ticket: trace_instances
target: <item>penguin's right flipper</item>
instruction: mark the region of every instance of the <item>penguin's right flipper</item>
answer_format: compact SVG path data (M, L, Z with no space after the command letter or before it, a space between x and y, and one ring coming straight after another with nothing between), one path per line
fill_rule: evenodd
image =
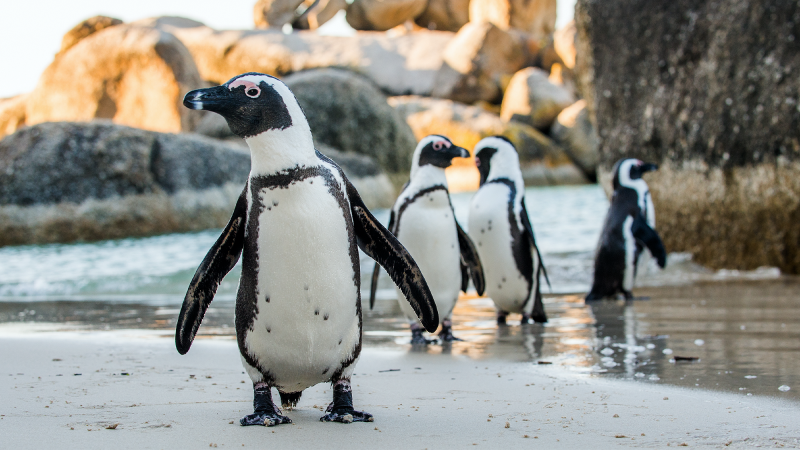
M199 328L205 313L213 298L219 285L224 277L237 264L243 248L247 209L246 186L238 200L232 216L229 222L198 268L187 291L177 322L175 339L177 351L181 354L187 353Z
M664 268L666 264L666 252L662 240L656 231L648 225L644 217L640 213L634 220L631 228L633 236L644 243L651 253L657 260L658 265L662 268Z
M425 328L430 332L434 332L439 326L438 312L433 297L422 273L417 264L405 248L369 211L355 188L349 180L345 180L354 223L354 229L358 244L361 250L381 265L400 289Z
M374 306L378 284L379 272L379 265L376 261L373 271L371 282L370 298L369 301L370 310L372 310ZM390 214L390 219L387 228L390 232L394 233L395 214L393 209Z
M481 262L477 251L473 243L467 234L456 221L456 225L461 256L460 260L462 275L462 291L466 292L468 281L465 276L465 269L469 274L477 291L478 295L483 295L485 288L485 279Z

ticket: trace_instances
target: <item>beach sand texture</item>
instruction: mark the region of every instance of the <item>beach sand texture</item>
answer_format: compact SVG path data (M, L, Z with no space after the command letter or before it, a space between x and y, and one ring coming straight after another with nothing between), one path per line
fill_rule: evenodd
M474 359L460 354L409 353L408 347L365 347L353 378L355 407L375 414L375 423L336 424L319 422L323 407L331 400L330 386L323 384L305 391L297 409L285 412L295 423L271 428L238 426L239 417L251 412L252 386L242 369L235 341L228 337L198 339L185 357L175 351L171 333L136 330L77 332L31 332L31 327L6 324L0 335L0 393L0 434L3 448L138 448L147 449L225 447L230 448L520 448L524 447L577 448L700 446L715 448L790 447L800 446L800 408L792 401L580 376L553 366L490 357Z

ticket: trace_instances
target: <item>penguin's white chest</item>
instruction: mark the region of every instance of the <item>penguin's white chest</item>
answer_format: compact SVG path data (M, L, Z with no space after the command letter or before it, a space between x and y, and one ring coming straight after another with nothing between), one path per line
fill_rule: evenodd
M519 271L513 255L513 245L520 244L513 242L511 227L519 227L518 223L509 221L509 200L510 192L507 186L497 183L490 183L481 187L471 202L470 208L468 233L477 249L483 267L486 284L486 293L500 309L509 312L521 312L529 294L529 285L525 278Z
M343 208L330 192L323 178L319 176L292 183L286 187L264 188L253 193L250 201L251 221L255 210L257 217L257 278L256 287L257 311L251 329L246 332L245 345L261 366L273 375L277 386L286 392L298 391L328 379L353 352L360 339L359 318L357 311L358 291L355 270L350 254L350 240Z
M428 284L434 298L441 321L449 316L456 302L461 284L460 259L460 250L455 221L447 192L443 190L435 190L420 197L406 206L399 217L396 237L406 248L417 263ZM409 319L416 320L416 315L398 289L398 296L401 307Z

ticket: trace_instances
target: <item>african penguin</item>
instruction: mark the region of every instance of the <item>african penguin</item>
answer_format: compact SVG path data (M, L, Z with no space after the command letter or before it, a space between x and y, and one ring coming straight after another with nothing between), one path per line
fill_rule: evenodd
M466 291L470 276L478 292L482 296L484 284L481 264L474 246L455 218L449 195L444 169L450 166L453 158L466 158L470 156L467 150L454 145L445 136L431 135L421 140L414 151L410 178L392 208L388 228L407 249L417 262L428 283L436 303L442 326L439 336L443 342L457 340L452 333L450 317L460 290ZM398 301L409 321L412 334L412 344L426 344L430 342L422 336L423 329L417 322L416 315L406 302L402 293L398 291ZM370 298L370 309L374 305L379 269L376 263L373 274Z
M637 159L628 158L618 161L614 167L613 187L614 191L596 252L594 278L592 288L585 301L598 300L621 292L628 301L633 298L631 291L634 283L637 261L645 245L657 260L658 265L662 268L666 266L666 254L662 241L654 229L655 213L647 183L642 178L642 174L659 168L654 164L647 164Z
M486 282L486 292L493 300L498 309L497 324L505 324L508 312L522 313L522 324L533 322L540 323L548 322L542 302L540 280L541 275L547 276L525 205L523 180L515 147L509 140L501 136L483 138L474 149L475 160L480 173L480 188L471 201L468 232L476 246L483 265Z
M333 384L333 401L321 421L372 421L372 415L353 409L350 379L362 345L362 325L358 247L386 268L428 330L435 330L439 323L436 305L419 268L403 246L368 211L355 188L335 163L314 149L309 124L293 93L281 81L265 74L249 73L237 76L220 86L188 92L183 102L188 108L215 112L223 116L234 133L246 140L251 152L251 173L228 224L197 270L183 302L176 330L176 347L182 355L188 351L219 284L242 255L243 263L235 310L235 328L243 364L254 385L254 413L241 418L241 425L273 425L291 422L272 401L271 387L277 388L283 407L294 407L304 389L325 381Z

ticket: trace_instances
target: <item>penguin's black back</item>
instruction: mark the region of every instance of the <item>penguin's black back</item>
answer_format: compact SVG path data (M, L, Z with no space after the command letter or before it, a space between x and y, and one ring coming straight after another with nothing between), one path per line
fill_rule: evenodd
M635 218L639 214L638 195L635 190L627 188L620 188L615 191L601 234L595 260L595 267L593 285L587 299L592 300L614 295L622 291L626 257L625 252L625 243L623 231L624 222L630 216Z

